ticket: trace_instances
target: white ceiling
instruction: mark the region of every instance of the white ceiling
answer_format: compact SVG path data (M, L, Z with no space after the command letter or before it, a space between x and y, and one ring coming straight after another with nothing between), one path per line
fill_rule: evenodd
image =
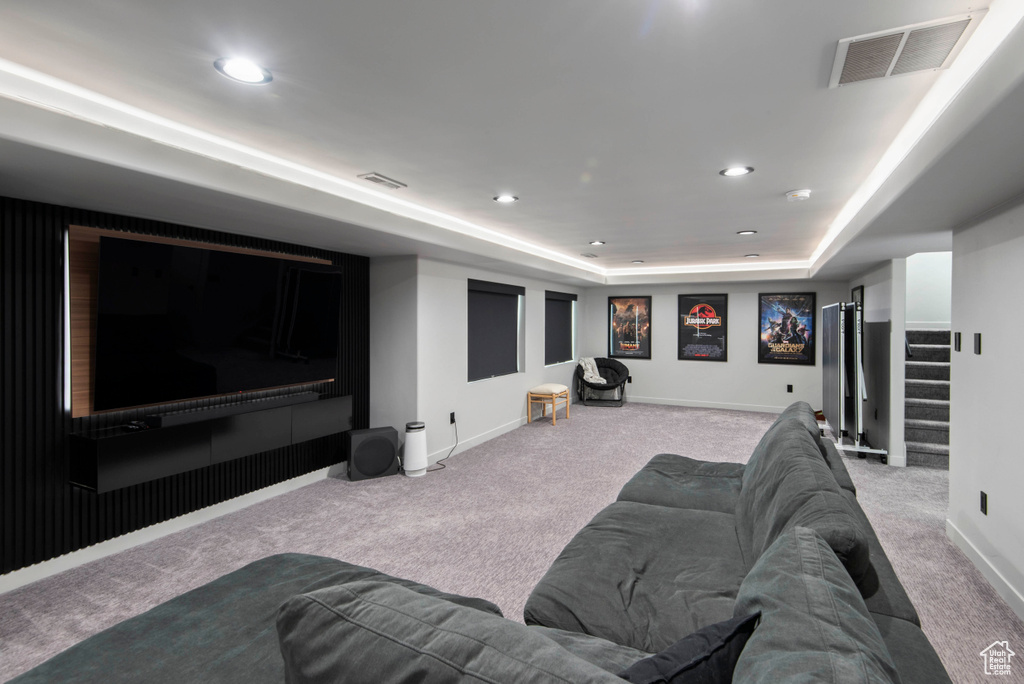
M0 6L0 154L0 194L256 234L372 256L413 253L584 283L751 277L849 277L883 259L948 246L952 227L1024 190L1014 121L1024 110L1019 26L819 260L811 260L836 218L866 180L920 103L947 72L924 72L830 90L827 86L838 39L978 10L967 2L942 0L840 2L669 0L431 0L377 0L370 2L219 0L126 3L109 0L3 0ZM211 68L217 56L252 55L275 74L272 84L255 87L232 83ZM355 177L373 170L409 184L405 189L386 192ZM757 167L753 175L729 180L717 172L735 163ZM811 188L810 202L786 203L786 190ZM997 8L1021 4L1016 0L994 0L985 21L1001 21ZM501 191L522 199L509 207L491 201ZM989 172L989 155L1002 166Z

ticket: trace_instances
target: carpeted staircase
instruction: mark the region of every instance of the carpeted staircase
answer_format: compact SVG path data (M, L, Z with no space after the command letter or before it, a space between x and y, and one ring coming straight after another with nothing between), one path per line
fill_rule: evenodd
M905 442L908 465L921 465L949 469L950 349L950 330L906 330L909 347L905 367Z

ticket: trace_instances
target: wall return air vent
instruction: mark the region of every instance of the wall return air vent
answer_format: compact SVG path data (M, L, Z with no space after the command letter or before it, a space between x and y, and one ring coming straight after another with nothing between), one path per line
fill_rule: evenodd
M829 85L830 89L853 83L911 73L946 68L951 64L988 10L979 10L972 13L839 40Z

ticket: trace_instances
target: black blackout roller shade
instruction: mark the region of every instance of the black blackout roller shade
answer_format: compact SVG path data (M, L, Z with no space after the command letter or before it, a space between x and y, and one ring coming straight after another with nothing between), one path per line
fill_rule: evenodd
M468 380L472 381L518 372L518 328L519 296L525 295L525 288L497 283L474 280L468 280Z
M545 291L545 366L573 360L572 336L573 326L573 302L577 300L577 295L550 291Z
M525 287L470 279L468 281L468 289L471 291L521 296L525 296Z

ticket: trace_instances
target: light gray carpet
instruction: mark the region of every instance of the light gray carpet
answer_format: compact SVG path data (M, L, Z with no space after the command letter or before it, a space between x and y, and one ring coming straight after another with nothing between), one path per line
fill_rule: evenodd
M622 409L572 406L572 418L557 423L537 421L452 457L447 468L418 479L394 477L362 482L328 479L190 529L40 581L0 596L0 680L11 678L87 636L268 554L291 551L331 556L432 585L443 590L484 597L496 602L508 617L520 620L527 595L565 544L597 512L614 499L620 487L654 454L670 451L708 460L745 461L775 415L627 403ZM998 638L1024 654L1024 627L961 553L944 536L947 472L923 468L893 469L873 461L846 458L863 504L921 616L925 629L956 682L983 680L980 651Z

